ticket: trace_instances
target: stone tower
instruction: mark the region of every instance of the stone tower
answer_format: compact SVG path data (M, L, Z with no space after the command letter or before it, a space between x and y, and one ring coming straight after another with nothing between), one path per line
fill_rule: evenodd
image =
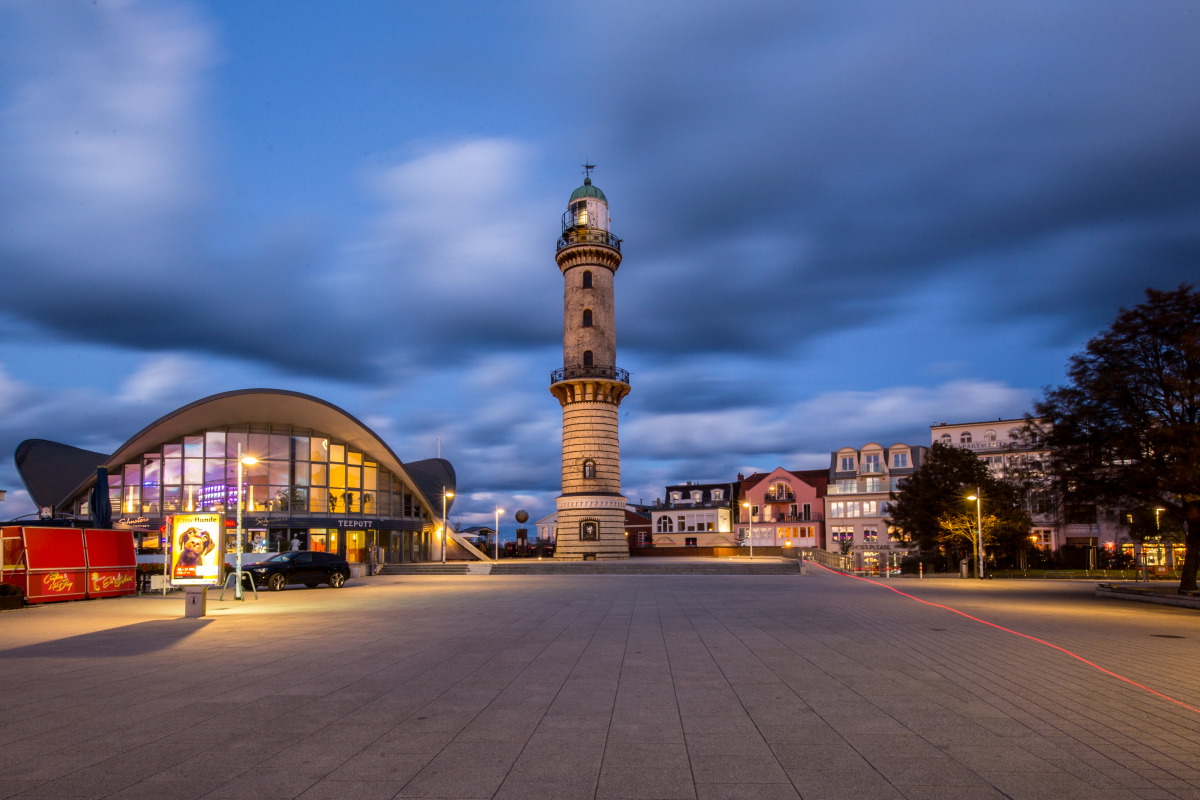
M625 530L625 498L621 493L618 423L619 404L630 390L628 371L617 368L614 308L614 276L621 262L620 240L610 232L606 195L591 183L589 165L584 184L572 193L562 221L562 235L557 244L556 260L564 280L564 367L552 373L550 390L562 406L562 493L557 499L557 558L566 560L627 558L629 553Z

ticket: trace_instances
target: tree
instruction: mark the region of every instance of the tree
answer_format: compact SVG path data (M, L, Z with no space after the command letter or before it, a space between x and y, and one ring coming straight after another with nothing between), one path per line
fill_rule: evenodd
M972 553L976 527L974 503L967 500L968 496L980 490L986 519L994 520L985 530L984 541L994 554L1013 555L1027 545L1030 523L1021 488L994 477L986 464L971 451L938 442L932 445L928 456L912 476L901 480L898 492L892 492L891 522L919 542L921 549L927 551L938 547ZM965 539L952 533L959 528L959 517L969 517L970 535ZM972 543L971 551L964 545Z
M1110 327L1087 343L1084 350L1070 358L1066 385L1045 389L1044 398L1035 405L1037 415L1045 421L1042 433L1052 452L1053 469L1065 494L1075 494L1111 508L1124 504L1150 509L1162 507L1169 518L1184 525L1186 549L1179 591L1195 591L1200 560L1200 295L1187 283L1172 291L1146 290L1147 301L1130 310L1123 309Z

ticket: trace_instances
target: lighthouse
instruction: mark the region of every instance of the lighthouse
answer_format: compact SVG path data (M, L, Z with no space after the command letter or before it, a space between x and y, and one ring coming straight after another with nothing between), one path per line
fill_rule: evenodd
M567 560L628 558L629 548L625 533L625 498L621 492L618 416L620 402L630 392L629 373L617 367L614 304L614 278L622 259L621 240L609 231L609 210L605 194L590 181L591 165L585 165L585 182L571 194L562 222L562 233L557 243L556 260L564 282L563 367L552 372L550 390L562 408L562 489L557 501L557 537L555 558Z

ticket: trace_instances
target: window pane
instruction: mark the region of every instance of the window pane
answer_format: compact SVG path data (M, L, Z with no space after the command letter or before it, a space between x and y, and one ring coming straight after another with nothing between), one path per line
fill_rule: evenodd
M209 431L205 433L205 455L212 457L223 457L225 454L225 431Z
M327 486L327 466L324 464L313 463L311 466L311 486Z
M324 462L328 461L328 452L329 444L328 439L314 437L310 439L310 460L314 462Z
M238 446L240 445L243 452L247 452L247 434L243 432L230 432L226 434L226 449L225 453L227 458L236 458L238 454Z
M225 462L224 458L216 459L210 458L205 461L204 482L207 485L224 484Z
M203 483L204 473L204 463L202 458L184 458L184 483L196 485Z
M272 434L270 437L270 449L268 457L272 459L276 459L289 460L291 456L290 449L290 437L286 435Z
M182 475L182 460L177 458L165 458L163 461L163 475L162 480L164 484L177 485L181 483Z
M200 435L184 436L184 455L187 457L203 457L204 438Z
M275 485L287 485L289 482L290 464L286 461L272 461L268 463L268 469L269 483Z
M162 449L164 457L172 457L177 458L182 456L182 445L178 443L173 443L171 444L164 444Z
M363 457L361 453L352 451L347 451L347 460L350 465L361 465L363 461Z
M346 486L346 466L338 464L330 464L329 469L329 486L332 488L341 488Z
M140 485L141 481L141 469L139 464L137 462L125 464L123 468L123 481L125 485Z
M332 463L345 463L345 446L338 444L330 444L329 449L329 461Z
M265 433L250 433L248 439L248 453L253 456L261 460L267 458L269 450L269 436Z
M295 460L309 460L310 444L309 436L292 436L292 443Z
M362 484L362 489L369 491L374 491L377 487L377 471L374 465L365 467L364 472L364 476Z
M323 488L311 488L309 491L309 499L310 497L309 507L311 511L324 513L329 511L328 502L327 490Z
M358 467L346 467L346 485L350 488L356 489L361 488L361 476L362 470Z

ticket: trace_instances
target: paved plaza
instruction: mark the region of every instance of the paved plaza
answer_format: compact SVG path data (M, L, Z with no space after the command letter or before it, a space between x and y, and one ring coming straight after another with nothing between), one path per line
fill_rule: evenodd
M182 594L64 604L0 613L0 797L184 800L192 798L413 798L805 800L908 798L912 800L1200 798L1200 639L1200 611L1096 599L1090 583L892 579L891 586L1056 645L1189 707L1152 694L1051 647L859 580L818 570L807 576L398 576L354 580L341 590L295 588L239 603L210 599L206 619L184 619Z

